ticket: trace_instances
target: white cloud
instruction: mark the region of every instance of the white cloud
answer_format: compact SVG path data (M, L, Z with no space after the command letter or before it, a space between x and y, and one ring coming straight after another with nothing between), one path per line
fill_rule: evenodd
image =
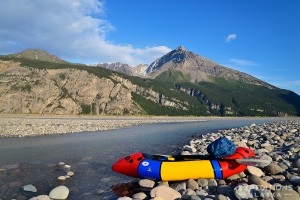
M40 48L68 60L87 63L120 61L133 65L144 63L149 63L157 58L170 51L169 47L159 46L136 48L129 44L116 44L111 42L106 39L106 35L111 31L115 29L111 23L104 19L105 9L103 3L97 0L8 0L0 0L0 54L12 53L29 48Z
M230 64L240 66L246 67L253 66L258 66L258 64L254 62L249 60L241 59L240 59L233 58L229 60Z
M229 34L225 39L225 43L227 43L231 41L236 39L237 38L237 34Z

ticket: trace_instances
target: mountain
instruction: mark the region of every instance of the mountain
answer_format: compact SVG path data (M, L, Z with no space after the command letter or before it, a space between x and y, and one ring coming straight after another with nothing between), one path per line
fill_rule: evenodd
M108 69L119 72L129 75L133 76L135 74L131 67L127 64L122 63L118 62L114 62L116 63L102 63L90 65L90 66L99 67L105 68Z
M97 66L89 66L64 62L58 63L51 60L43 61L37 52L37 58L16 56L9 55L0 57L0 113L40 113L63 114L94 114L99 115L103 114L118 115L167 115L220 116L300 116L300 96L291 91L280 89L244 73L224 67L214 62L179 47L152 63L145 71L149 77L141 77L128 75L114 70L131 67L125 64L117 64L111 65L113 70ZM142 65L132 68L140 73L144 71L147 65Z
M33 60L44 61L58 63L67 63L67 61L65 61L56 56L51 54L46 51L39 49L28 49L21 52L14 54L7 55L8 57L15 58L21 58Z
M226 80L231 80L240 81L244 83L248 83L267 87L271 89L275 87L265 82L251 76L247 74L222 66L219 64L206 58L186 50L183 46L181 46L161 57L152 62L146 70L147 75L153 78L158 78L162 77L164 80L167 76L168 79L175 79L178 81L186 81L196 83L203 81L208 82L213 82L215 78L222 78Z
M137 67L132 67L127 64L118 62L113 62L115 63L101 63L89 65L95 67L100 67L108 69L114 71L126 74L132 76L141 76L141 77L145 75L145 71L148 66L149 65L142 64L135 66Z

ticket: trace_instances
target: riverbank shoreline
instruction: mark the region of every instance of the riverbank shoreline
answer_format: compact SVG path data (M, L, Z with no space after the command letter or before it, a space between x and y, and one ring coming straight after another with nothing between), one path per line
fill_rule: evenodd
M56 135L86 132L90 132L110 130L121 129L131 126L144 125L142 124L165 123L194 122L221 119L228 119L241 118L239 117L205 117L183 116L172 117L168 116L113 116L109 115L105 116L89 115L55 115L33 114L0 114L0 138L23 137L34 137L48 135ZM253 117L244 117L248 119L256 119Z
M158 117L122 116L100 116L102 117L94 116L83 116L61 115L0 115L0 138L23 137L34 137L48 135L55 135L76 133L85 132L90 132L110 130L121 129L128 127L146 124L161 123L195 122L206 121L206 119L201 117L200 118L192 117Z

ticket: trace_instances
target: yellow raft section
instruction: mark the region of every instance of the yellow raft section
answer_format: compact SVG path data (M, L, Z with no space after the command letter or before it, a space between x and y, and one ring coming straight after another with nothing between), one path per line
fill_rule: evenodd
M188 178L194 179L203 178L215 178L214 170L212 164L209 160L200 160L198 161L194 161L168 162L162 162L160 174L163 181L165 180L172 181L181 180L185 180Z

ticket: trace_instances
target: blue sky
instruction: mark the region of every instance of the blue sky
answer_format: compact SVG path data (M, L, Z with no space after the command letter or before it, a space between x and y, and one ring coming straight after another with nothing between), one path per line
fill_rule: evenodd
M0 54L14 53L29 48L40 48L69 61L85 63L111 62L118 61L128 63L133 66L142 63L150 64L150 62L180 45L193 52L213 60L223 65L249 74L281 88L288 89L300 94L300 70L298 65L300 56L300 0L253 0L249 1L237 0L136 0L108 0L104 1L90 0L0 0Z

